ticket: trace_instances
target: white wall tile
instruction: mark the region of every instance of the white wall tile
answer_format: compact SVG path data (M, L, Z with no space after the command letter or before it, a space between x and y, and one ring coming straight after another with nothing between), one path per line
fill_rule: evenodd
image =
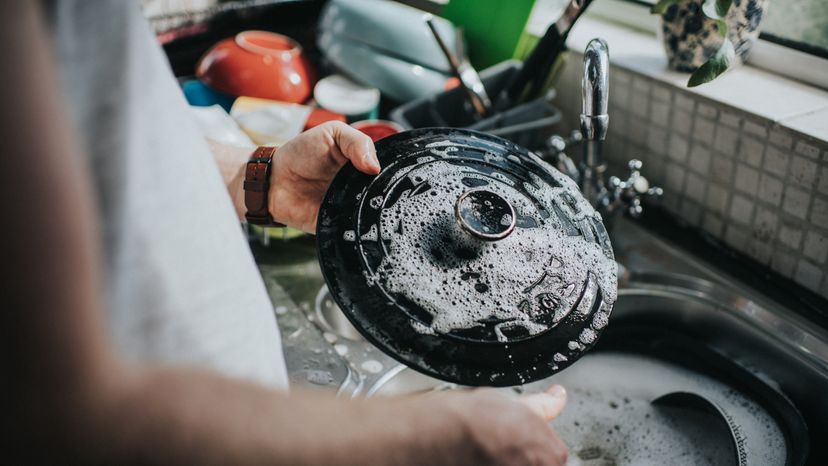
M825 264L828 259L828 236L825 236L815 231L810 231L806 234L803 249L803 256L818 264Z
M739 163L736 168L735 181L735 185L736 189L744 193L752 196L756 195L759 181L759 171L743 163Z
M712 159L711 178L715 181L727 185L733 183L734 163L731 158L719 154L715 154Z
M762 163L765 146L761 141L747 137L743 137L739 149L739 158L750 165L756 167L760 167Z
M806 219L811 197L807 192L792 186L786 186L783 203L783 210L788 213L802 220Z
M818 197L815 197L813 203L811 211L811 215L810 219L812 223L824 229L828 229L828 200L822 199Z
M758 207L753 222L753 236L759 241L769 243L775 238L778 222L778 216L776 211L762 207Z
M795 152L797 153L813 159L818 160L820 151L818 147L814 145L801 140L796 143L795 148Z
M672 110L671 128L675 131L681 134L685 135L689 135L691 130L692 122L692 115L688 112L677 107Z
M696 113L704 118L713 119L717 116L718 112L715 107L704 103L698 103Z
M783 222L778 231L778 239L780 243L795 251L798 251L802 241L802 231L790 224Z
M702 144L694 144L692 147L690 152L689 163L690 168L700 174L705 175L708 173L710 167L711 155L710 150Z
M730 211L730 218L736 222L746 225L751 224L754 206L753 201L741 195L733 195Z
M828 195L828 165L821 167L817 184L817 189L820 193Z
M689 145L688 140L684 137L674 132L669 134L669 144L667 156L672 159L681 162L686 161L688 153Z
M733 127L738 128L741 121L741 117L734 113L723 110L719 116L719 120L721 124Z
M780 180L772 176L763 173L760 178L758 194L758 198L774 206L779 206L782 198L783 184Z
M764 139L767 137L767 130L764 124L760 124L747 119L743 122L743 131L748 134Z
M763 165L765 170L777 176L784 178L786 173L789 155L777 148L772 146L767 146L765 153L764 163Z
M792 145L793 140L789 132L777 127L771 129L768 137L768 141L773 144L781 148L786 149L790 149Z
M736 146L738 138L738 133L736 129L727 126L719 125L716 129L716 133L713 146L716 150L730 157L734 156L736 153Z
M694 128L693 132L695 139L709 145L713 143L715 128L715 124L711 120L697 116L694 121Z

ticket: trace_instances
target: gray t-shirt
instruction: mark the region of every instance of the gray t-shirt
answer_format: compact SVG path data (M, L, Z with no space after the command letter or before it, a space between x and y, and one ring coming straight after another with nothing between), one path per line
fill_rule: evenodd
M212 155L195 124L163 54L140 11L138 1L88 1L61 0L44 4L66 102L95 184L104 244L108 319L112 339L123 356L134 360L195 365L285 389L287 381L278 329L272 307Z

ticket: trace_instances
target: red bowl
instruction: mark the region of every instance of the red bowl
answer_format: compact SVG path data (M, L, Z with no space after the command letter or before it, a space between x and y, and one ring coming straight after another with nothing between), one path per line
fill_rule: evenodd
M265 31L244 31L231 38L224 39L209 49L199 61L196 68L196 77L215 90L235 96L248 96L294 103L303 103L309 98L316 81L316 74L297 42L287 36Z
M375 142L385 137L404 131L404 128L395 122L384 120L363 120L352 124L351 126L359 130L369 136Z
M305 131L328 121L339 121L346 123L347 121L345 116L341 114L327 110L318 108L314 108L311 112L305 124Z

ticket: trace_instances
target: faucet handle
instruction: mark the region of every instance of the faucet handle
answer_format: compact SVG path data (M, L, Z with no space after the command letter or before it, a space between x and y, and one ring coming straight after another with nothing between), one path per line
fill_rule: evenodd
M628 211L631 216L635 218L640 217L643 212L643 207L641 204L642 197L659 197L663 195L663 189L655 186L651 187L648 180L639 173L644 164L639 160L633 159L628 162L628 166L630 173L627 179L623 181L619 178L615 176L610 177L609 184L614 199L628 206Z

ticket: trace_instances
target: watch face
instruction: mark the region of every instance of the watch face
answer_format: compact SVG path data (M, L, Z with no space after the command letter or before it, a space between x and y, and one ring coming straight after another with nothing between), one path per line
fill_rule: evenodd
M599 215L583 197L574 182L527 151L501 138L471 131L452 129L425 129L396 134L376 143L382 171L377 177L363 174L348 165L336 176L322 204L317 227L319 257L325 279L336 302L358 330L389 355L429 375L465 385L514 385L544 378L568 366L593 345L607 322L617 293L616 266L606 230Z

